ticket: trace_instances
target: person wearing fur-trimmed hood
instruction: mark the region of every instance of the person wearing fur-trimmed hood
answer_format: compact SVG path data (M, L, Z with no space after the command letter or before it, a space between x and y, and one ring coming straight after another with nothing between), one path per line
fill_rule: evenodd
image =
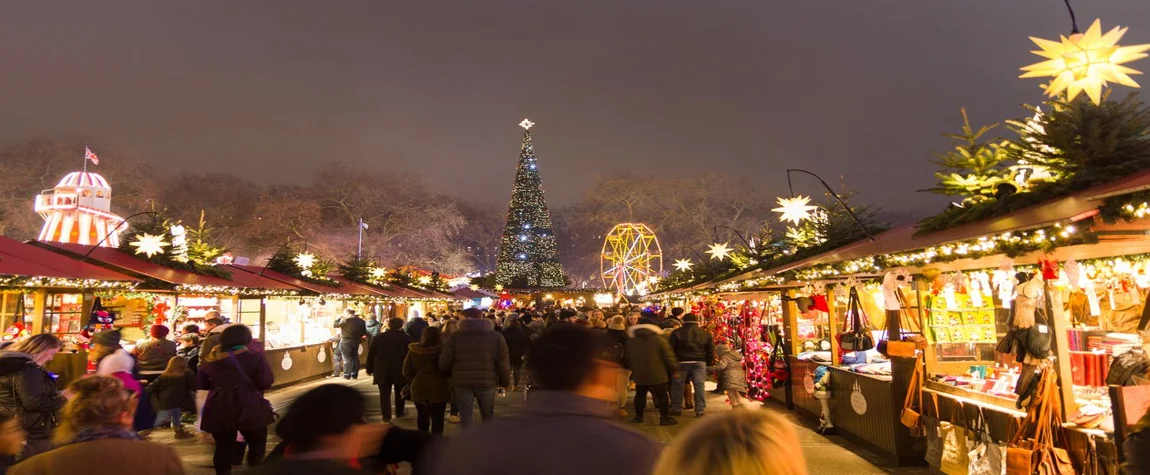
M634 398L635 413L633 422L642 423L648 393L652 393L660 413L660 425L668 426L678 423L669 415L670 405L669 382L678 377L679 366L667 338L662 336L662 330L652 319L644 318L627 330L629 338L625 345L624 353L625 367L632 371L632 379L636 384L636 394Z

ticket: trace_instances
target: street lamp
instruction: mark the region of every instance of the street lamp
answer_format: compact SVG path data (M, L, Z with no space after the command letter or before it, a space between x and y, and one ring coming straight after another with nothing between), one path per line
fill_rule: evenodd
M800 169L786 169L789 190L793 198L795 195L791 179L791 172L799 172L804 173L816 178L824 187L831 196L840 204L862 231L866 234L870 241L876 240L872 234L861 222L855 214L850 208L833 190L821 177L811 172Z
M143 211L131 215L125 218L112 229L107 232L100 241L99 241L82 256L81 260L87 260L90 255L94 250L102 245L110 236L119 231L122 226L128 222L128 220L142 215L152 215L153 217L158 216L159 212L149 211Z

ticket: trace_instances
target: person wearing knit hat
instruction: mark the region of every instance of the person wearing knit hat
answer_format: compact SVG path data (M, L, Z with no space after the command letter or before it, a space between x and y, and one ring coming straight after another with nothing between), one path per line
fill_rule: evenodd
M138 345L132 353L137 359L141 376L150 381L163 372L166 368L169 360L177 354L178 346L175 342L166 338L170 331L168 327L161 325L153 325L150 329L150 338Z
M88 353L89 359L96 364L98 374L112 376L121 380L127 390L137 393L141 391L141 385L132 375L135 365L135 359L121 347L121 334L119 330L113 329L99 332L92 336L92 346Z
M628 337L625 316L616 314L608 319L606 335L609 343L608 352L612 360L619 365L614 384L616 395L617 414L621 417L628 417L626 407L631 371L625 367L625 347Z

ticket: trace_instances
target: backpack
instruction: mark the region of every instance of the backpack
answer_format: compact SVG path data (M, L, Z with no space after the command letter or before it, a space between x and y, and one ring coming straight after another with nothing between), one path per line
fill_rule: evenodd
M1114 358L1111 364L1106 381L1107 385L1126 386L1132 386L1137 385L1135 377L1145 377L1146 373L1150 370L1150 359L1142 351L1129 351Z

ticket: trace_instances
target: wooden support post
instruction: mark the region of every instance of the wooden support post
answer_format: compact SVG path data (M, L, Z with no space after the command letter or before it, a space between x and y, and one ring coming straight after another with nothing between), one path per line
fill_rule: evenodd
M261 297L260 300L259 325L259 340L262 342L267 343L266 334L266 305L267 297Z
M782 302L782 310L783 332L786 339L790 342L792 355L797 355L802 346L798 340L798 332L797 317L800 312L796 304L793 300L796 292L792 289L788 289L783 292L785 298Z
M1051 341L1052 350L1056 357L1056 369L1058 376L1059 386L1062 398L1062 417L1065 422L1078 416L1079 412L1073 393L1071 358L1069 354L1068 333L1070 325L1061 302L1061 298L1048 298L1046 302L1053 302L1052 308L1048 309L1051 313L1051 329L1053 333ZM1058 291L1051 284L1046 284L1044 292L1054 292Z
M840 308L836 303L833 290L827 289L825 296L826 296L829 310L828 315L828 320L831 348L833 365L837 366L841 363L840 350L837 336L839 332Z
M33 308L33 327L31 333L34 334L39 334L44 332L46 312L47 291L43 289L38 289L33 294L34 303Z

